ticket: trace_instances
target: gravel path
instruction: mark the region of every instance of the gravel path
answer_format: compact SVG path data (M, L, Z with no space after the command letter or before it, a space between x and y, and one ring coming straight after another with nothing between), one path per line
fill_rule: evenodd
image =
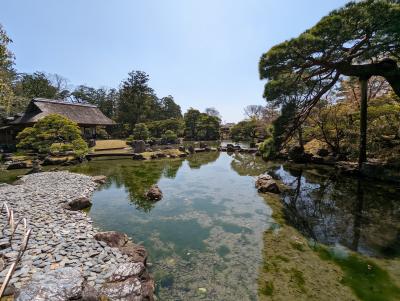
M95 230L92 225L91 219L83 212L64 209L65 203L80 196L90 197L97 185L91 177L67 172L44 172L24 176L17 185L0 184L0 203L7 202L10 208L14 209L16 221L21 217L26 217L32 232L28 248L11 281L18 289L31 278L32 274L39 272L46 272L62 267L73 267L81 270L88 283L96 288L100 287L110 275L113 270L119 265L130 261L128 255L123 255L120 251L94 239ZM6 268L0 273L0 279L4 278L10 263L16 255L15 250L8 248L1 250L5 263ZM5 211L1 217L1 229L5 224ZM0 245L6 242L7 235L0 238Z

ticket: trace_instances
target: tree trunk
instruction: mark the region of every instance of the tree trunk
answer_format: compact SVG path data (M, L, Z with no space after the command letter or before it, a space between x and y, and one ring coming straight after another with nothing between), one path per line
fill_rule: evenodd
M358 162L360 170L362 166L362 163L366 162L367 158L366 152L367 150L367 118L368 96L368 79L364 78L360 78L361 95L360 116L360 135L359 156L359 160Z
M300 124L298 127L298 134L299 144L300 148L304 151L304 146L303 137L302 128Z

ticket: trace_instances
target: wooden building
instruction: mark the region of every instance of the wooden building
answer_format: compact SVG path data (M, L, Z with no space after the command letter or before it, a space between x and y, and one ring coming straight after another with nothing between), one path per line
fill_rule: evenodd
M96 139L96 127L107 127L115 124L116 123L104 115L97 106L88 104L74 103L70 103L57 100L38 98L33 98L30 102L25 111L21 116L10 122L5 126L0 129L0 144L10 144L15 138L18 132L29 126L33 126L39 120L50 114L60 114L77 123L81 129L83 138L87 140Z

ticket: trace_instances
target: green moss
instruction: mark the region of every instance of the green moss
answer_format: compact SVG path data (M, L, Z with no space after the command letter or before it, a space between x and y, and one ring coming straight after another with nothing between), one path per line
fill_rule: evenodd
M217 252L221 257L225 257L226 255L230 253L230 249L225 245L223 245L217 248Z
M291 271L291 278L304 293L305 289L304 286L305 284L305 280L302 272L301 271L294 268L292 268Z
M291 242L292 247L297 250L302 251L304 251L304 245L300 242Z
M173 286L174 281L174 277L172 275L168 274L169 275L166 275L162 278L160 280L160 286L164 288L169 288Z
M281 261L285 262L289 262L289 259L286 257L282 255L276 255L275 258Z
M265 281L261 287L259 289L259 293L266 296L272 296L274 291L274 286L272 282L270 281Z
M382 269L371 261L362 258L362 257L352 254L345 256L337 256L327 248L320 246L316 246L314 249L322 259L334 262L340 266L344 273L344 276L341 282L345 285L350 287L359 298L364 301L381 301L400 300L400 288L395 285L386 271Z
M215 225L221 226L225 232L233 233L235 234L242 233L249 234L253 233L253 230L246 227L243 227L235 224L219 221L215 223L217 224Z

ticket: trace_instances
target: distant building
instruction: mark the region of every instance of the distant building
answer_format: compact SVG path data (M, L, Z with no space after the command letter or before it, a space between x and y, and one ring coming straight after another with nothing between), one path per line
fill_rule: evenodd
M230 139L230 131L233 126L235 126L235 123L228 123L221 125L220 129L220 133L221 139Z
M104 115L97 106L88 104L74 103L65 102L58 100L38 98L34 98L30 102L22 116L18 117L1 128L0 129L0 144L11 144L15 142L15 138L18 133L26 127L32 126L41 119L51 114L59 114L64 116L77 123L81 129L83 137L88 140L96 138L96 126L104 127L114 125L114 121Z

